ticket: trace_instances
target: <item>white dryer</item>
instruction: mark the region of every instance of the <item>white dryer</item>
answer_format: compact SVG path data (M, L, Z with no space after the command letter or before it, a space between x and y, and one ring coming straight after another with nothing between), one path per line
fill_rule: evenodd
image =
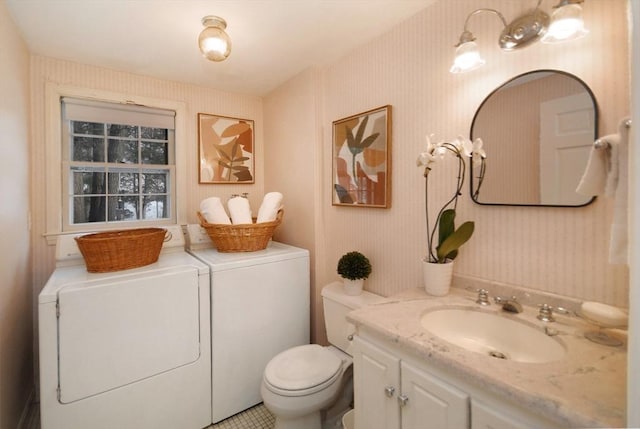
M250 252L228 253L217 252L205 231L198 225L192 224L187 226L187 250L210 267L211 272L212 344L212 421L215 423L262 402L260 388L264 369L269 361L279 353L292 347L309 343L310 333L310 272L308 250L272 241L265 250Z
M88 273L72 236L60 236L56 248L57 267L39 296L40 404L42 429L143 429L203 428L211 424L209 268L184 250L184 234L179 226L168 228L171 238L166 241L158 261L148 266L108 273Z

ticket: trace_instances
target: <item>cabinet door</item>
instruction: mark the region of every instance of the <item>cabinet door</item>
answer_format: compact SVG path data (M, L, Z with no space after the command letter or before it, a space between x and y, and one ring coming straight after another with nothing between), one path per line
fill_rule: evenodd
M400 429L400 411L397 400L397 396L400 389L400 368L399 359L364 340L356 336L353 341L354 351L354 387L355 429Z
M432 375L403 362L401 366L401 377L402 393L398 399L401 405L402 429L467 429L469 425L469 396L465 393Z
M504 413L494 408L488 406L474 399L471 406L472 425L471 426L472 429L534 429L538 428L541 429L548 426L530 426L523 422L518 421Z

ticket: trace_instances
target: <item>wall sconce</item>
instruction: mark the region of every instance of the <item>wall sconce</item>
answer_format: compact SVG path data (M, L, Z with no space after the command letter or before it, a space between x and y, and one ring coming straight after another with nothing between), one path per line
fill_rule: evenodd
M199 47L204 57L212 61L220 62L225 60L230 55L231 49L231 42L229 37L225 31L227 25L225 20L216 16L209 15L202 18L202 24L205 28L200 34L198 38Z
M472 70L482 66L485 62L478 51L475 37L468 29L468 24L471 17L481 13L492 13L500 19L504 27L497 42L503 51L511 51L525 47L540 39L543 43L555 43L579 38L588 33L584 28L582 17L582 9L580 5L585 0L561 0L555 7L551 18L539 8L542 0L539 0L534 10L523 15L508 23L502 14L495 9L481 8L470 13L465 20L463 32L456 47L456 52L453 65L450 69L450 73L460 73Z

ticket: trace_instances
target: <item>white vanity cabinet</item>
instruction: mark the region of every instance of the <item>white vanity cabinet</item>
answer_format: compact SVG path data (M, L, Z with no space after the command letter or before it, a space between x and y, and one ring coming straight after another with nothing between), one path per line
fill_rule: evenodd
M471 406L471 427L474 429L528 429L530 426L515 419L495 408L487 405L478 400L473 400Z
M372 337L356 335L353 340L355 429L548 429L559 427L542 416L534 415L527 410L505 402L461 380L450 379L448 375L384 342Z
M363 339L354 337L354 349L355 429L469 429L469 395L443 381Z

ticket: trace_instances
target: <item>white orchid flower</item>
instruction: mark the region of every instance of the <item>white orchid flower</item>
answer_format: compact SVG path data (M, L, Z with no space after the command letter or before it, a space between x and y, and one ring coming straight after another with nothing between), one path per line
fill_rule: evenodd
M482 159L486 159L486 153L482 146L483 146L483 142L481 138L477 138L473 141L471 155L473 160L474 166L478 166L482 163Z
M486 158L486 153L483 148L483 142L481 138L477 138L473 141L472 146L472 153L477 154L483 158Z
M433 143L432 139L436 136L432 134L425 137L427 143L426 150L420 153L417 160L417 166L424 166L429 168L432 163L436 162L438 158L442 158L444 156L444 152L442 147L440 147L440 143Z
M466 138L461 135L458 135L453 144L454 144L459 154L463 155L467 157L471 157L472 155L473 145L470 139Z

